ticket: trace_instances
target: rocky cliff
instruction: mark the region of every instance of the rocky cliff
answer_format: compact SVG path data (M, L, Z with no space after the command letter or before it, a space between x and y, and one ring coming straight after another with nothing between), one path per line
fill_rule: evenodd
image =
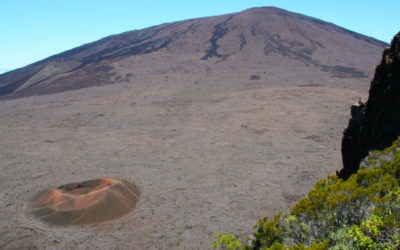
M347 129L345 129L342 141L342 151L343 169L337 174L342 178L346 179L352 174L357 172L361 160L367 155L370 150L381 150L389 146L400 134L400 36L400 31L393 39L389 48L386 48L383 53L381 63L377 66L373 80L372 80L369 92L369 97L366 103L359 101L351 107L351 117Z

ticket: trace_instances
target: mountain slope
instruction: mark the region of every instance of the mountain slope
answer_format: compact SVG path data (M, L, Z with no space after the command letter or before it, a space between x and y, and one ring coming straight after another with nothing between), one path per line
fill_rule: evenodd
M20 69L0 75L0 95L13 97L46 94L79 88L123 82L137 82L149 76L178 74L189 75L200 83L205 76L228 81L238 79L259 79L268 84L330 84L338 79L345 84L348 79L357 79L369 77L372 68L385 43L347 30L323 21L302 15L271 7L250 9L242 12L213 17L195 19L161 25L141 30L131 31L107 37L48 58Z

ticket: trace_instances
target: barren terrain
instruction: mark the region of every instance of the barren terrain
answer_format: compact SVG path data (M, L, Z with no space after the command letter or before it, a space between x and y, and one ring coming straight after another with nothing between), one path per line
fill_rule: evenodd
M260 86L240 90L222 91L210 85L171 81L149 85L118 84L84 89L45 96L4 101L0 102L0 165L2 170L0 180L0 249L55 249L209 249L215 232L222 231L244 237L252 233L252 225L261 217L287 209L307 192L319 178L325 177L341 167L340 140L348 120L350 103L359 96L366 96L368 86L353 88L300 85L296 86ZM143 194L134 212L116 220L94 225L65 227L50 226L27 215L27 204L34 195L41 190L72 182L87 180L99 177L113 177L127 179L137 184ZM236 86L253 83L250 81L231 83Z

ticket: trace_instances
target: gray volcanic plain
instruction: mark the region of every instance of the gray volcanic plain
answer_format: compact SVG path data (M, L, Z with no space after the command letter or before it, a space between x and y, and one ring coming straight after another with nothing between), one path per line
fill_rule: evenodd
M223 231L244 238L252 232L253 226L259 218L286 210L309 191L315 182L342 167L340 151L341 136L350 116L350 105L360 98L366 98L371 76L387 44L316 19L274 8L255 8L238 13L171 23L112 36L65 52L28 66L0 76L0 249L209 249L212 243L214 232ZM104 177L124 179L137 184L141 195L134 211L111 221L91 225L69 226L51 226L29 215L28 204L37 193L68 183L72 183Z

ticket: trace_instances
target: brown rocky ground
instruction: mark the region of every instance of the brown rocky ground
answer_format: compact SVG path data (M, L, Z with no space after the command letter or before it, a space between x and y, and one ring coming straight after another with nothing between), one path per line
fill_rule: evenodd
M338 79L337 84L318 85L301 82L292 85L278 84L265 85L260 80L232 80L218 83L218 77L200 82L177 75L158 79L148 78L134 84L124 83L90 88L44 96L4 101L0 102L0 198L0 249L206 249L210 247L215 232L222 231L244 237L252 233L252 225L261 217L287 209L310 189L316 181L341 167L340 138L349 118L349 106L359 96L367 96L368 84L360 85L360 80ZM47 225L27 214L27 206L31 198L39 191L64 184L92 179L99 177L123 178L136 183L141 190L141 198L134 212L115 220L96 225L63 227Z
M0 249L208 249L211 245L214 233L221 230L244 238L252 232L252 225L261 217L287 209L308 191L317 180L341 168L340 144L343 130L348 124L350 104L367 95L369 78L386 44L316 19L274 8L256 8L239 13L167 24L108 37L54 56L15 71L0 75ZM141 197L134 212L115 220L96 225L63 227L47 225L28 215L27 208L29 202L38 192L63 185L103 177L123 179L136 183L141 191Z

